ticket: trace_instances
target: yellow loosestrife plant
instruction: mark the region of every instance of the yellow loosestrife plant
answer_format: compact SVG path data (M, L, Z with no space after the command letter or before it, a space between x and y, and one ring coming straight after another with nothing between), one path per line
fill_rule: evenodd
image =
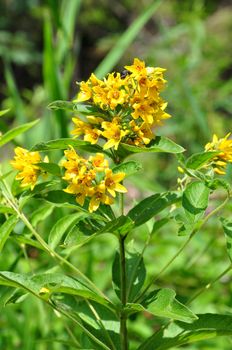
M44 271L43 267L26 275L17 271L0 271L0 285L11 287L14 291L21 290L20 297L29 293L50 306L59 315L67 319L80 330L81 335L73 346L78 349L147 350L171 348L216 336L232 334L231 326L232 317L218 314L196 314L189 308L189 304L230 270L231 264L207 286L200 289L184 304L179 301L173 289L158 286L157 280L179 256L192 239L212 216L222 211L231 196L230 184L220 176L226 173L227 164L232 162L232 141L228 133L223 139L215 135L202 151L187 158L183 155L184 148L167 138L157 134L158 127L171 117L166 111L167 103L161 95L167 83L164 77L165 68L147 67L143 61L135 58L133 64L125 66L122 73L112 72L100 81L93 73L88 80L78 83L79 90L74 101L56 101L50 104L51 110L64 109L70 112L73 124L70 138L52 140L34 145L30 151L20 146L15 148L15 157L10 163L16 173L13 183L6 174L1 173L0 181L1 205L0 252L11 235L13 239L18 240L14 232L18 222L27 229L19 234L24 246L32 246L48 255L52 268ZM140 162L128 159L130 155L144 152L169 153L178 158L180 175L175 190L152 194L126 211L124 206L128 189L123 180L141 170ZM119 244L112 265L112 289L102 290L79 265L74 264L73 254L106 233L115 236ZM144 257L152 236L161 226L173 220L178 224L178 234L187 236L185 242L157 275L153 274L147 277ZM50 208L43 211L44 220L51 214L54 207L63 208L63 213L53 225L49 234L42 232L30 210L33 200L40 200L41 208ZM129 325L137 320L138 316L153 315L164 320L157 331L147 337L135 335ZM143 251L132 250L133 230L148 222L150 230ZM1 146L11 141L19 134L34 126L34 122L13 129L0 137ZM228 240L228 253L232 259L231 243L232 220L222 218L221 222ZM224 200L208 212L211 194L221 190ZM180 328L176 335L165 336L173 323ZM66 250L70 236L75 249ZM49 159L56 159L61 149L63 154L59 161L53 162Z

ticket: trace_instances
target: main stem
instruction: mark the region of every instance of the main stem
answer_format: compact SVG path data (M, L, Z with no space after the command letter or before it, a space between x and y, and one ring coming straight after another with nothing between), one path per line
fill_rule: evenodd
M127 324L127 316L124 311L124 309L127 303L127 295L126 274L126 269L125 248L125 240L126 236L121 236L120 234L119 239L120 261L120 274L121 296L120 294L121 300L120 322L120 334L121 346L121 350L128 350L128 343ZM121 194L120 203L121 211L122 216L124 212L124 199L123 194Z

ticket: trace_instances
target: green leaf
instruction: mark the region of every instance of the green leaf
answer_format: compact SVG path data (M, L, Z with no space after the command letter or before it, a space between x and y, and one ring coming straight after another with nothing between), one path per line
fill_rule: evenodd
M210 190L204 183L199 181L195 181L188 185L183 193L182 202L182 207L177 210L177 214L175 217L175 219L179 225L178 235L182 236L191 234L195 228L201 225L205 210L207 208Z
M58 220L53 227L50 233L48 238L48 242L49 246L53 249L55 249L60 242L64 234L74 226L78 221L82 220L90 215L91 214L79 212L74 214L67 215Z
M205 152L197 153L193 155L186 160L186 167L192 169L196 170L202 167L203 166L216 156L216 155L220 153L221 152L211 151L209 152Z
M59 100L51 102L48 106L49 109L54 110L58 110L60 109L74 112L75 108L75 103L68 101Z
M169 337L169 328L165 333L165 337L162 331L151 336L142 344L140 346L137 350L154 350L154 343L157 350L165 350L175 348L180 346L197 342L203 340L214 338L218 336L232 335L232 316L228 315L210 314L198 314L198 320L197 320L190 324L183 323L178 321L174 323L174 328L180 332L174 337Z
M62 175L61 172L61 168L55 163L48 162L50 163L44 162L40 162L42 163L37 163L37 167L38 166L43 170L48 173L52 174L52 175L60 177Z
M167 217L163 218L159 220L155 221L155 222L152 229L151 234L151 235L155 234L158 230L170 221L170 217Z
M141 290L145 280L146 276L146 271L142 255L138 253L129 253L126 257L126 288L127 298L128 302L133 302L133 301ZM118 252L116 252L115 257L112 268L112 278L115 292L120 299L121 282L120 275L120 256Z
M12 68L8 60L5 60L4 71L6 83L8 91L8 96L10 97L13 108L13 113L19 124L21 124L25 123L26 119L26 113L25 109L26 109L23 101L20 95L20 92L16 82L15 75L13 72Z
M23 124L10 130L1 136L0 137L0 147L4 145L12 140L17 136L20 134L25 132L31 128L38 123L39 120L35 120L35 121L29 123Z
M121 235L123 236L129 232L133 229L134 225L133 221L127 216L121 215L123 216L117 217L119 218L114 219L105 225L102 229L97 232L102 233L113 233L117 235Z
M92 145L91 143L71 138L62 138L60 139L52 140L47 142L43 142L39 143L32 147L31 151L42 151L59 150L61 149L65 150L69 148L69 146L71 146L75 148L89 152L95 153L98 152L103 152L102 147L101 147L97 145Z
M43 60L43 66L42 64L43 72L43 76L45 89L49 100L52 101L58 99L63 99L65 96L66 91L65 91L62 80L59 66L57 60L57 51L53 41L53 30L52 23L53 23L50 12L45 10L44 15L44 22L43 33L44 37ZM59 134L63 137L67 137L68 133L68 126L67 117L63 110L54 111L55 118L59 127Z
M128 215L134 223L136 227L137 226L141 225L166 208L171 205L179 201L181 196L177 193L173 192L167 192L165 193L158 193L151 196L143 200L133 208L129 211Z
M53 190L44 194L38 195L39 199L40 197L47 201L52 203L57 206L65 206L66 203L70 208L74 208L78 210L85 211L76 201L74 196L61 190Z
M184 209L191 213L195 215L200 213L204 211L207 208L208 204L209 195L210 191L208 187L203 183L199 181L195 181L195 182L190 183L186 188L183 194L182 203Z
M101 296L92 291L85 283L78 279L69 277L60 273L50 273L40 274L33 276L5 271L0 271L0 284L9 286L14 287L19 287L37 296L46 298L47 296L42 293L41 288L47 288L49 296L53 294L60 293L68 294L80 297L86 299L93 300L111 309L114 306L111 304Z
M30 220L32 224L32 226L36 227L36 226L40 221L44 221L50 214L51 216L52 211L54 210L54 206L52 204L48 203L45 202L45 203L40 204L39 208L33 212L30 218Z
M10 109L6 109L4 110L0 110L0 117L4 116L4 115L10 111Z
M154 140L153 140L145 147L139 147L121 143L119 149L119 155L123 158L124 158L134 153L154 152L156 153L160 152L167 153L171 153L176 154L181 153L185 151L184 148L167 138L162 136L156 136Z
M232 220L230 219L220 218L226 238L227 242L227 251L230 259L232 262Z
M197 319L197 316L184 305L175 298L176 294L174 290L167 288L159 289L152 292L145 298L141 304L145 307L147 311L157 316L161 317L165 317L189 323Z
M135 161L129 161L120 164L116 166L112 169L113 171L113 173L117 173L122 172L126 174L126 177L132 175L136 173L142 169L142 165L139 162Z
M12 236L11 237L20 244L22 244L30 246L47 252L45 248L41 246L42 245L35 240L36 239L31 239L30 237L23 235L16 234L12 234Z
M13 215L9 217L0 228L0 252L1 252L10 234L14 228L18 220L17 216L15 215Z
M65 110L83 115L103 115L104 113L105 112L101 110L95 106L81 103L77 103L68 101L57 100L59 101L55 101L49 104L48 108L52 109L53 110Z
M5 214L7 213L12 214L14 213L14 210L13 209L8 207L4 205L0 205L0 213Z
M110 310L104 306L91 301L92 302L87 303L80 300L79 302L75 303L76 305L71 304L71 309L75 311L85 324L86 328L106 345L109 346L109 349L113 349L115 350L120 348L120 339L119 335L120 331L120 323L117 316ZM98 318L95 316L98 315Z

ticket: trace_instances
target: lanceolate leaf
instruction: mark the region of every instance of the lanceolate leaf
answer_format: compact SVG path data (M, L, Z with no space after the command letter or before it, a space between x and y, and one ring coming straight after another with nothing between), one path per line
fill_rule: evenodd
M50 233L48 238L48 242L49 246L53 249L55 249L60 242L64 234L74 226L78 221L82 220L90 215L91 214L79 212L74 214L67 215L58 220L56 223L53 227Z
M174 290L167 288L159 289L152 292L144 299L142 303L148 312L150 312L155 315L161 317L165 317L189 323L197 319L197 316L184 305L178 301L175 297L176 294Z
M104 113L105 112L101 110L95 106L81 103L77 103L68 101L57 100L59 101L55 101L49 104L48 108L52 109L53 110L66 110L72 112L73 112L84 115L98 115L102 116Z
M184 148L167 138L162 136L156 136L154 140L153 140L145 147L138 147L131 145L125 144L121 144L119 150L122 154L122 157L126 157L134 153L153 152L157 153L160 152L167 153L171 153L175 154L176 153L180 153L184 152Z
M175 322L176 332L179 328L179 334L174 337L168 337L168 330L165 335L161 332L150 337L137 349L139 350L154 350L154 344L156 350L165 350L174 348L178 347L182 345L190 344L201 340L214 338L218 336L232 335L232 315L206 314L198 314L198 320L197 320L190 324L179 322Z
M180 200L180 196L178 193L172 192L168 192L166 193L158 193L147 198L143 200L137 205L129 211L128 215L134 223L136 227L137 226L141 225L150 219L155 215L174 203L178 202Z
M110 308L114 307L106 300L101 296L92 291L85 283L80 280L69 277L62 274L56 273L48 273L32 276L5 271L0 271L0 285L4 285L14 287L20 287L33 294L42 297L44 292L41 288L45 288L48 290L46 292L49 296L56 293L62 293L81 297L81 298L93 300L97 302Z
M136 173L142 169L142 165L139 162L135 161L129 161L127 162L121 163L121 164L116 166L112 169L114 174L115 173L124 172L126 175L126 177L132 175Z
M4 110L0 110L0 117L4 116L4 115L10 111L10 109L6 109Z
M61 175L61 168L55 163L48 162L50 163L48 163L44 162L40 162L42 163L38 163L37 166L39 166L41 170L42 169L46 174L46 172L52 174L52 175L60 177Z
M14 228L18 220L18 219L16 215L11 215L4 223L0 228L0 252L1 252L10 234Z
M220 152L212 151L210 152L205 152L197 153L188 158L186 162L186 167L195 170L200 168L203 166L212 159Z
M221 218L220 220L221 220L223 227L224 232L226 237L227 243L227 251L230 259L232 262L232 220L230 219Z
M119 235L124 235L131 231L134 226L134 224L132 220L127 216L123 216L123 215L113 220L106 224L99 232L100 233L113 233Z
M97 152L103 152L102 147L101 147L97 145L92 145L92 144L88 142L70 138L62 138L60 139L53 140L46 142L42 142L35 145L31 150L32 151L46 151L64 149L62 150L68 149L70 145L71 146L77 149L84 150L84 151L96 153Z
M39 120L35 120L35 121L29 123L23 124L10 130L1 136L0 137L0 147L4 145L12 140L17 136L20 134L25 132L31 128L38 123Z
M14 210L13 209L8 207L4 205L0 205L0 213L5 213L3 214L8 213L9 213L13 214L14 212Z
M140 291L144 283L146 276L146 271L142 256L137 253L131 254L130 252L126 258L126 284L127 298L128 302L132 302ZM113 264L112 271L112 277L116 294L120 298L121 283L120 276L120 259L119 254L117 251L115 257Z
M97 303L93 301L87 303L81 300L78 302L74 304L76 305L71 305L72 309L82 320L85 324L86 328L92 333L106 345L110 347L108 348L114 350L120 349L120 335L119 337L120 329L120 324L119 320L113 312L104 306ZM93 309L99 317L99 321L96 317L93 312ZM102 349L94 344L94 349Z
M184 192L182 202L184 208L189 212L195 215L198 214L203 211L207 208L209 195L210 191L208 187L205 186L205 184L199 181L196 181L188 185Z
M204 215L205 209L207 208L210 190L204 183L199 181L195 181L187 186L183 194L182 201L182 208L179 208L177 215L174 217L180 226L179 229L178 234L182 236L185 235L189 235L194 230L196 226L200 224L202 219Z
M38 209L33 212L30 218L32 225L33 226L35 227L39 222L45 220L50 214L51 216L52 211L54 210L54 206L52 204L45 202L43 203L41 203Z

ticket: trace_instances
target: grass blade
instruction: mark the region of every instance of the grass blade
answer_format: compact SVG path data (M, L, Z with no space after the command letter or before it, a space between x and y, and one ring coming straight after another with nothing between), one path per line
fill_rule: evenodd
M108 72L112 70L112 69L122 56L127 48L131 44L148 20L150 19L157 9L161 2L161 0L156 1L152 3L154 4L149 5L144 11L130 26L121 36L115 45L108 54L103 60L100 64L95 71L95 74L100 78L104 77Z

